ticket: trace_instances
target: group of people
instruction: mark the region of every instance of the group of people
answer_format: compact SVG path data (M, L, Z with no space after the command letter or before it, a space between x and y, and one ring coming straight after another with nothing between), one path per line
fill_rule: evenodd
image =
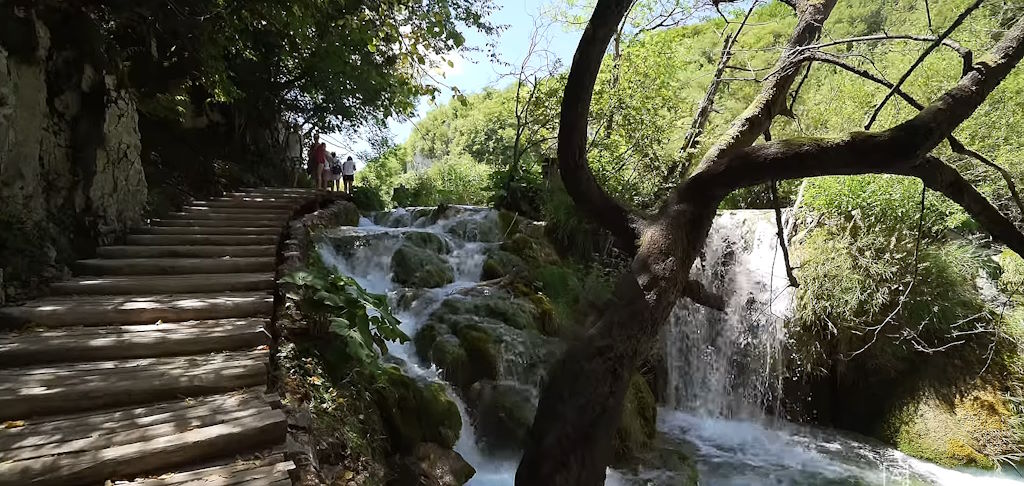
M327 189L335 191L341 190L350 193L354 182L354 175L356 170L355 163L352 157L348 156L344 162L340 161L335 152L327 152L326 143L320 142L319 135L316 135L309 153L309 161L307 167L307 172L314 179L317 189Z

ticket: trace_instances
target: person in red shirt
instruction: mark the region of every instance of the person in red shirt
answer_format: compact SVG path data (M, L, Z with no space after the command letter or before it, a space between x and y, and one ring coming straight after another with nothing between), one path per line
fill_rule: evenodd
M326 157L327 153L326 144L322 142L315 146L312 154L315 165L314 170L314 175L317 189L326 189L326 182L324 179L324 171L327 159Z

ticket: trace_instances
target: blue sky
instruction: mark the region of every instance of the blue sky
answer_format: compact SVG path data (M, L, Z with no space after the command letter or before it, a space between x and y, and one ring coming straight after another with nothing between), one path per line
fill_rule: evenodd
M495 0L498 8L490 17L492 23L508 26L497 38L490 39L477 32L468 32L466 46L480 48L480 52L461 51L447 57L453 60L454 68L445 67L444 78L439 78L447 84L456 87L464 93L477 92L488 86L504 86L510 84L514 78L502 78L502 74L514 70L511 66L493 64L487 52L487 41L494 41L496 51L501 61L515 65L521 62L528 49L536 18L538 23L551 24L550 20L541 18L542 14L556 4L564 4L558 0ZM580 31L567 31L560 25L551 25L545 31L546 35L540 46L568 67L579 40ZM414 128L415 124L431 107L429 99L421 99L416 115L409 121L389 120L389 126L397 142L405 141ZM356 152L368 148L364 140L348 140L344 135L333 134L324 138L330 151L336 151L340 154L348 154L351 150ZM437 103L444 103L451 99L452 91L445 87L437 98ZM341 144L351 145L345 149Z

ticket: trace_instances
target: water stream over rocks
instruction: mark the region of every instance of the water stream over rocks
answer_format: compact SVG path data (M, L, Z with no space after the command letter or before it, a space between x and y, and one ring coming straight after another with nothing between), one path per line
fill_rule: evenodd
M727 296L729 312L725 314L681 302L665 332L665 353L669 376L665 402L658 415L659 448L684 450L695 458L703 485L997 485L1024 484L1010 479L952 471L914 459L874 441L828 429L800 426L763 415L780 396L777 368L785 334L783 323L790 312L792 297L777 248L774 222L769 212L737 211L720 214L713 228L704 255L694 272L709 286ZM487 251L503 239L496 212L480 208L454 206L439 214L431 208L398 209L362 219L359 226L333 229L317 247L324 261L355 279L372 292L387 293L405 332L413 338L446 299L459 299L466 294L483 295L492 290L479 284ZM536 388L547 365L560 348L556 340L504 326L489 327L501 349L494 388L522 391L536 404ZM512 486L519 452L495 447L490 437L474 428L466 401L450 388L464 421L455 449L478 471L469 484L476 486ZM418 267L416 277L442 283L434 288L411 289L394 282L393 258L409 258L402 248L410 238L438 246L449 272ZM664 463L629 472L609 471L608 485L680 484L679 475ZM402 363L408 374L441 382L439 368L419 358L414 341L390 348L394 359Z

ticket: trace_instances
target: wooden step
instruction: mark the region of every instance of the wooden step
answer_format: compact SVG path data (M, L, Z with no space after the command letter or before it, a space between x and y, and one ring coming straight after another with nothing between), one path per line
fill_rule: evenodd
M168 322L180 322L194 320L241 318L270 315L273 310L273 295L264 291L208 294L102 296L50 297L29 302L24 305L0 308L0 328L13 329L30 323L46 327L88 326L134 324L151 324L159 321Z
M261 214L231 213L209 212L173 212L168 214L167 219L185 219L189 220L200 219L207 219L231 221L257 221L267 225L283 224L290 219L290 215L276 214Z
M111 295L197 293L263 290L271 290L275 288L274 274L270 272L255 273L189 274L184 275L81 277L53 284L49 287L51 295ZM131 260L114 260L118 261L133 261Z
M0 431L0 462L27 459L111 447L176 433L167 427L186 425L190 428L209 425L244 416L254 415L271 408L261 386L236 392L152 404L139 407L119 408L25 421L25 425Z
M207 273L211 274L269 272L275 271L275 257L241 257L239 258L162 258L140 259L94 259L75 262L73 266L80 275L175 275Z
M287 428L285 414L279 410L266 410L258 414L190 430L183 426L174 434L142 441L101 449L0 464L0 486L9 486L29 484L36 486L59 486L71 484L102 484L105 480L164 470L197 461L228 455L235 451L243 451L274 444L283 441ZM277 484L281 480L275 479L270 484ZM25 478L34 478L27 484Z
M196 226L144 227L133 228L131 233L145 235L271 235L276 236L281 234L283 230L282 226L272 226L265 227L207 226Z
M217 207L213 208L207 207L185 206L182 211L187 214L205 213L225 215L260 215L272 217L287 217L291 215L293 211L289 209L269 209L246 207Z
M194 207L217 208L244 208L264 210L269 209L283 210L291 212L299 205L300 199L289 201L281 199L275 199L255 197L248 198L218 198L205 201L194 201L189 205Z
M255 318L228 319L120 326L110 326L37 330L0 334L0 367L15 366L60 362L176 356L249 349L268 344L270 339L267 330L270 320Z
M182 397L228 392L246 387L266 384L268 353L264 351L250 351L180 357L154 358L48 365L39 367L0 369L0 420L16 420L62 413L70 413L166 400Z
M284 227L284 223L257 221L240 221L209 219L155 219L150 221L150 226L167 227L233 227L250 228L254 227L263 228L280 228Z
M246 246L251 245L255 246L276 245L278 241L278 236L266 235L127 235L126 242L130 245L157 246L184 245L215 246Z
M190 246L117 246L101 247L97 249L97 257L108 259L161 258L196 258L219 257L272 257L276 255L277 247L272 245L252 246L204 246L192 245Z
M239 485L243 484L247 486L263 485L276 486L288 486L292 484L286 473L295 467L293 463L285 459L283 454L273 454L267 457L233 461L227 464L184 471L178 471L163 475L157 478L147 478L125 483L117 483L117 486L210 486Z
M326 193L329 191L310 188L291 188L269 187L264 187L260 188L242 188L241 191L246 194L257 193L282 194L290 194L306 196L313 196Z
M214 198L215 200L224 199L264 199L302 202L313 201L321 195L310 193L311 194L270 192L262 191L264 192L230 192L225 194L220 198Z

